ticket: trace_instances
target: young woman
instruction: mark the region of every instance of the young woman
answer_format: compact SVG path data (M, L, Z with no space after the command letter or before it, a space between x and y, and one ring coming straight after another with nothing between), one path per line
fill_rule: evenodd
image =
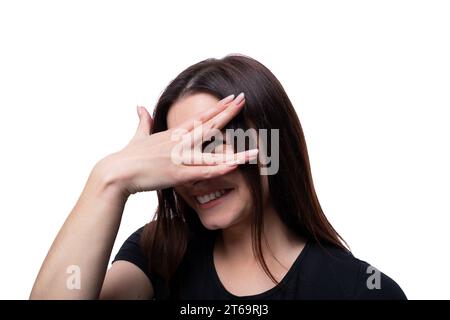
M365 262L354 257L324 215L314 189L306 145L300 122L290 101L281 84L265 66L248 57L234 55L219 59L208 59L186 69L171 82L159 99L152 118L144 107L137 108L140 120L136 134L125 148L100 160L95 166L77 203L58 234L41 268L31 293L31 298L142 299L406 299L404 293L394 281ZM107 266L126 202L130 194L157 189L159 203L154 220L131 235L122 246L108 271ZM252 134L245 138L245 146L239 147L234 136L228 134L221 140L215 132L257 132L261 129L276 132L265 140ZM80 286L75 289L67 287L67 268L74 265L80 270ZM261 174L270 149L273 168L270 174ZM254 144L258 150L243 150Z

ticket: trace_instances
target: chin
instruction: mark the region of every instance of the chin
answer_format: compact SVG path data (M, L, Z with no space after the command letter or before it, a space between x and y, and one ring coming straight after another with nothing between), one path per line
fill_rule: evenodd
M247 220L246 217L249 217L250 215L245 213L247 212L246 207L237 206L229 206L222 208L217 208L216 210L200 211L196 211L202 224L206 229L211 230L219 230L227 229L231 227L235 226Z
M199 217L201 222L206 229L210 230L214 230L225 229L236 223L236 219L232 217L229 216L229 213L223 213L221 214L219 213L215 215L214 216L203 213L204 214L199 214Z

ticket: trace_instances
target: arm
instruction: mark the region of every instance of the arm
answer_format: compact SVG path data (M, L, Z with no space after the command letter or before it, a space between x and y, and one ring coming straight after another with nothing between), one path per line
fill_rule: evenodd
M114 241L117 234L126 199L110 185L101 173L101 163L99 163L92 172L78 201L59 232L51 247L38 275L30 296L31 299L70 299L74 298L81 299L92 299L97 298L100 292ZM71 275L67 273L69 266L79 266L80 276L80 289L71 289L66 285Z
M146 109L141 107L138 111L140 122L136 134L124 149L101 160L93 169L79 199L55 239L42 265L30 295L30 299L96 299L100 297L118 297L117 292L129 290L132 284L140 282L143 272L123 263L113 265L105 280L108 262L121 219L124 207L128 196L137 192L156 190L200 179L206 179L225 174L237 168L238 163L244 163L257 155L249 156L248 151L235 154L234 161L230 164L230 158L214 158L211 163L211 154L206 158L201 157L202 163L193 165L173 161L174 151L184 136L177 140L173 140L173 129L151 134L152 119ZM244 104L243 95L233 100L231 96L221 100L216 107L201 113L175 129L183 129L192 138L188 141L194 141L200 137L194 135L192 123L199 120L206 127L205 136L214 128L221 128L239 112ZM71 275L67 273L70 266L76 266L80 272L80 288L74 289L67 285ZM140 296L151 297L153 293L152 284L148 281L148 286L144 285L142 291L131 293L131 296ZM175 154L180 159L186 159L185 154ZM190 155L192 150L182 150Z
M122 260L114 262L106 274L106 276L100 296L100 299L119 299L124 300L129 299L136 300L145 299L147 300L153 298L154 293L152 284L146 274L134 264L127 261Z
M141 246L141 237L145 227L141 227L130 235L123 243L116 255L112 264L111 268L107 271L106 276L100 296L100 299L150 299L154 297L153 287L158 285L157 282L159 280L153 278L150 273L148 257L143 252ZM155 224L157 221L151 221L150 225Z

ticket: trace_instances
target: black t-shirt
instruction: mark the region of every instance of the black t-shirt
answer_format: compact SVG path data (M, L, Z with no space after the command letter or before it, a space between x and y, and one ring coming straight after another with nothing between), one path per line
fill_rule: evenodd
M309 240L283 279L271 289L265 292L255 295L240 297L228 292L222 284L215 269L213 259L213 243L194 239L189 242L187 252L170 285L165 285L160 276L150 273L148 269L148 260L141 250L139 242L143 228L140 228L125 241L113 261L126 260L138 266L149 278L154 288L155 299L180 299L184 300L209 299L261 300L268 299L278 300L283 299L295 300L300 299L333 299L344 300L362 299L366 300L381 299L385 300L398 299L406 299L405 294L395 281L372 267L366 262L356 258L350 253L344 250L329 246L321 246L313 241Z

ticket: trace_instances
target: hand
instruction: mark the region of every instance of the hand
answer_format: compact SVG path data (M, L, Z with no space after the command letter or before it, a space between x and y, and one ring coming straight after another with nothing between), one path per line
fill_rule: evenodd
M240 94L234 99L234 94L218 102L216 106L201 113L186 121L177 127L150 135L153 121L147 110L143 107L138 107L138 113L140 120L135 136L124 149L107 157L101 161L98 166L108 184L112 186L125 196L139 192L161 189L186 183L191 181L207 179L225 174L237 168L238 164L253 160L257 157L257 149L226 155L201 152L197 146L202 141L209 139L214 130L220 130L234 117L239 113L245 102L244 95ZM202 126L202 132L200 136L196 127L200 122ZM184 143L183 148L179 148L182 141L192 141L188 145Z

